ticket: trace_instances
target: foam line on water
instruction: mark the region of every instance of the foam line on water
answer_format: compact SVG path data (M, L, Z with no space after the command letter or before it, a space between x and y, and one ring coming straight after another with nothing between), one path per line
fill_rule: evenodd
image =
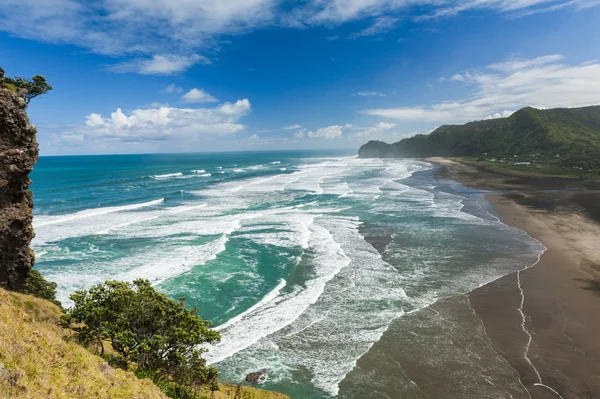
M279 283L273 290L268 293L257 303L242 313L234 317L221 325L214 328L215 330L220 331L229 327L238 322L250 313L274 300L278 295L279 297L280 292L287 284L286 279L281 279Z
M111 231L119 229L128 226L139 223L142 223L148 221L154 220L158 218L158 216L155 216L147 218L119 224L99 232L96 234L102 235L109 234Z
M168 212L173 213L181 213L186 212L197 209L204 208L208 205L204 202L203 204L186 206L181 206L168 209Z
M106 215L107 214L135 210L146 207L155 206L164 203L164 198L161 199L138 204L126 205L125 206L97 208L81 211L76 213L63 216L51 217L38 217L38 222L33 224L35 228L68 222L76 220Z
M201 170L192 170L193 173L205 173L207 172L203 169L199 169Z
M183 176L183 173L179 172L176 173L160 175L155 175L151 176L152 178L157 179L167 179L171 177L174 177Z

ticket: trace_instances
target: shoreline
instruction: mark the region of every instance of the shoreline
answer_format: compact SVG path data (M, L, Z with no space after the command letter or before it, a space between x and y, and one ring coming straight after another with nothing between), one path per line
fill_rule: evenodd
M453 179L468 187L479 189L499 190L503 193L489 193L485 197L495 209L502 223L524 231L547 247L538 262L518 272L509 274L467 294L472 306L486 328L486 332L498 354L504 358L518 374L520 380L531 398L592 398L600 396L600 344L597 339L600 334L600 242L600 224L595 216L600 208L600 194L585 192L548 192L559 188L546 181L541 186L531 179L524 183L513 177L496 175L445 159L436 158L425 160L444 167Z

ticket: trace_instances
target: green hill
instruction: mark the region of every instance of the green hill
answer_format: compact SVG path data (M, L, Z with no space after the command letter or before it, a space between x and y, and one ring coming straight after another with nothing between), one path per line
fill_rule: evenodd
M533 165L543 165L548 167L575 168L583 170L600 170L600 105L581 108L540 110L529 107L519 110L509 117L468 123L463 125L443 125L428 135L418 135L390 145L379 141L371 141L360 148L359 154L362 158L385 157L409 157L416 158L440 156L445 157L474 157L488 161L509 164L529 162Z

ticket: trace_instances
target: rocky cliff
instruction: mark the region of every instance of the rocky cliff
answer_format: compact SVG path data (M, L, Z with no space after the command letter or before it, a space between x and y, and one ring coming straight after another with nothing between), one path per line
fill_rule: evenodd
M31 182L29 175L38 159L38 144L36 140L36 127L30 124L26 112L25 101L3 87L0 80L0 287L15 290L21 288L29 274L34 262L34 256L29 246L34 234L32 224L32 213L33 201L31 193L28 189Z

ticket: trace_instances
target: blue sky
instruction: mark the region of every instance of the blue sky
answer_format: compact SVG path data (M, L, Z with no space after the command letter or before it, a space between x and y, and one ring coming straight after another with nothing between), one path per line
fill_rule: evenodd
M32 122L37 125L41 155L335 148L356 148L372 138L391 142L419 133L426 133L440 125L509 115L520 107L570 107L600 104L600 0L229 0L3 0L0 4L0 64L9 76L45 75L55 90L31 102L29 111Z

